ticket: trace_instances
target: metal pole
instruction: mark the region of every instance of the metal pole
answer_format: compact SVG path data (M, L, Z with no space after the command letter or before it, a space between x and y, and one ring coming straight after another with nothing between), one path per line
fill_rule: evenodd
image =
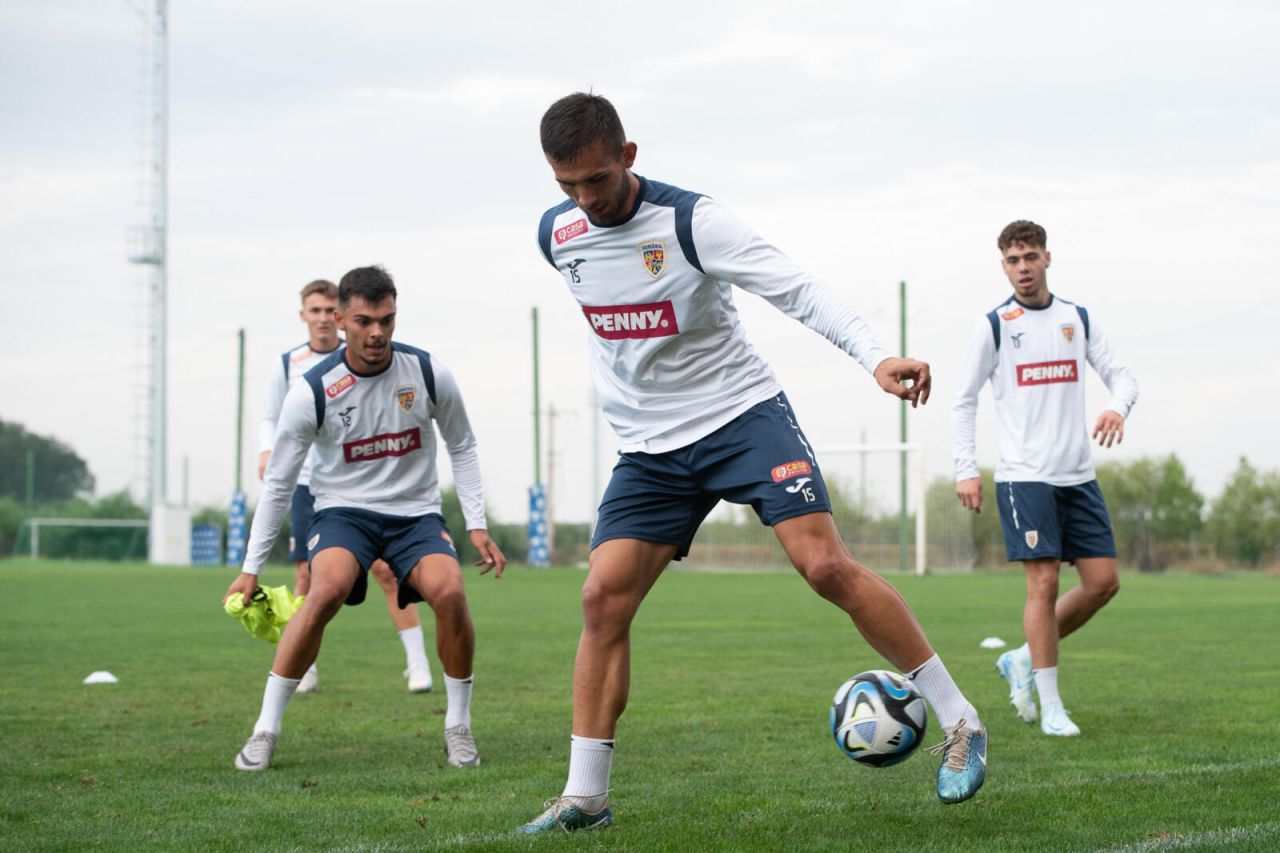
M539 485L542 481L541 468L541 433L539 347L539 328L538 309L535 305L532 309L532 351L533 389L533 416L534 438L533 452L534 456L534 483Z
M235 491L239 493L242 489L243 450L243 424L245 349L245 329L238 329L238 381L237 390L235 458L234 473Z
M31 539L30 543L31 555L31 559L34 560L38 558L39 542L39 522L34 519L29 521L31 529Z
M549 404L547 413L548 421L548 443L546 497L547 541L548 554L553 553L555 530L555 506L554 502L555 492L555 464L556 451L554 425L557 414L553 404Z
M33 448L28 448L26 452L26 502L28 509L34 507L35 501L35 454Z
M899 572L906 572L908 564L907 500L908 452L904 447L900 455L900 501L899 524ZM907 348L906 283L904 279L900 284L900 355L906 358ZM908 438L907 416L908 412L908 402L903 399L900 403L900 420L899 441L905 445Z

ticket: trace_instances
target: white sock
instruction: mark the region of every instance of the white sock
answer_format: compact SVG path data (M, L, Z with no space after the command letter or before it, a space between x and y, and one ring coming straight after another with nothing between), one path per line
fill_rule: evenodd
M421 625L399 631L399 636L405 649L407 666L410 668L421 667L429 669L429 663L425 649L423 631Z
M462 679L454 679L445 672L444 676L447 698L447 708L444 725L446 729L462 724L470 726L471 722L470 711L470 705L473 683L473 676Z
M283 715L286 707L295 692L300 680L281 677L272 672L267 679L260 716L254 727L254 733L265 731L278 735L281 729Z
M967 727L972 728L980 727L981 723L976 709L962 694L939 657L935 654L909 674L908 678L933 708L943 729L954 727L963 719Z
M569 774L562 796L573 798L580 808L589 813L597 813L607 806L609 783L614 746L614 740L595 739L572 735Z
M1033 670L1033 675L1042 708L1053 703L1061 703L1058 685L1058 666Z

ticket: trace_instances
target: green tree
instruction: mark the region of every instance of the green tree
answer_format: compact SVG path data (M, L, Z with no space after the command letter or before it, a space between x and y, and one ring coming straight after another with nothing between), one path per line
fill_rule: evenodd
M1280 562L1280 471L1262 475L1242 456L1236 470L1224 488L1223 493L1213 504L1207 524L1207 536L1219 555L1225 558L1256 566L1266 557Z
M1159 571L1167 568L1174 554L1200 532L1204 498L1198 492L1180 460L1172 454L1162 459L1142 458L1129 463L1108 463L1098 467L1097 477L1111 516L1119 555L1122 561L1136 565L1142 571Z
M34 498L37 503L64 501L93 491L94 479L86 463L69 447L58 440L29 433L19 424L0 421L0 496L7 496L25 504L27 496L28 450L34 457Z

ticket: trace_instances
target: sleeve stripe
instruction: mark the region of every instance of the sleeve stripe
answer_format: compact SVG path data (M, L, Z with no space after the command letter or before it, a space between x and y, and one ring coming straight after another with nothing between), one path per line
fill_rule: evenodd
M1088 312L1083 306L1076 305L1076 310L1079 315L1083 325L1086 340L1089 340L1090 330L1090 322Z
M997 352L999 351L1001 341L1000 336L1000 330L998 313L998 309L994 309L986 314L986 316L991 328L994 341L994 345Z

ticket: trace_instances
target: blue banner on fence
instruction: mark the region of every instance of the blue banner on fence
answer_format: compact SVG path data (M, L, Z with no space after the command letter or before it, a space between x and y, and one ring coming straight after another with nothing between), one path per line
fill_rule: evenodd
M211 524L192 525L190 542L191 546L191 565L196 566L214 566L221 565L222 559L222 532L221 527Z
M546 508L545 487L541 484L535 484L529 488L528 556L527 561L530 566L545 567L549 565L549 529Z
M239 566L244 562L247 529L246 528L246 497L244 492L234 492L232 497L228 513L228 520L226 561L227 565Z

